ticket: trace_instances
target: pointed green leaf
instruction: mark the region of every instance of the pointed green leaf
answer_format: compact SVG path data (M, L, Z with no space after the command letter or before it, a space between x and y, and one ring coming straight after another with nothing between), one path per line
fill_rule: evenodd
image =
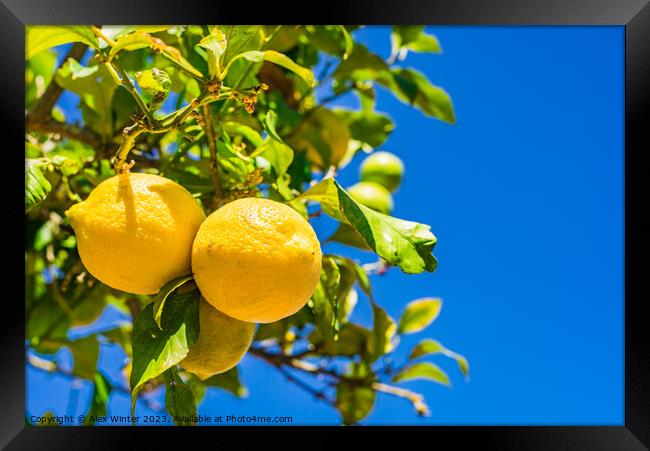
M247 389L242 384L240 380L238 367L237 366L223 373L215 375L203 381L206 386L218 387L231 393L240 398L247 396Z
M31 25L26 27L26 59L29 59L39 52L52 47L72 42L81 42L95 48L99 48L99 44L97 39L93 33L90 26L83 25L75 26L53 26Z
M94 383L93 390L93 396L89 410L86 415L86 420L83 425L93 425L98 417L106 416L107 412L107 406L112 386L110 382L102 373L96 372L93 379Z
M197 408L195 396L191 388L181 378L177 371L175 366L164 372L164 377L166 389L165 394L165 407L174 420L174 424L183 426L196 425L194 419L197 415Z
M408 304L400 320L398 330L400 334L409 334L421 331L434 321L439 314L442 307L442 300L435 298L426 298L415 300Z
M96 372L97 362L99 351L99 343L95 335L91 335L71 342L66 346L68 346L73 356L73 360L74 360L72 373L77 376L86 379L93 380Z
M372 302L373 320L373 328L370 334L367 344L368 357L370 362L373 362L382 356L390 352L394 349L397 327L394 320L389 316L383 308Z
M226 37L219 29L215 27L210 34L202 39L198 45L207 50L208 58L208 64L209 74L211 78L220 76L220 63L222 56L225 52L227 44Z
M250 51L239 54L231 60L222 73L222 78L224 78L233 62L241 58L254 63L258 63L265 60L279 65L301 77L310 87L315 86L315 79L313 73L308 69L297 64L285 55L273 50L269 50L265 51Z
M253 157L261 157L268 161L275 172L275 177L278 178L285 174L293 159L294 153L292 149L283 143L269 137L267 137L261 145L250 155Z
M334 259L328 256L324 256L322 262L322 268L319 282L308 303L316 319L316 323L325 339L336 339L338 334L339 324L337 319L338 303L338 292L340 281L340 271Z
M276 130L277 115L274 111L269 109L266 114L263 121L264 128L269 135L271 137L277 141L281 143L283 142L282 138L278 134Z
M469 363L465 357L450 350L445 348L442 344L435 340L429 339L425 339L413 348L408 359L412 360L423 356L440 353L456 361L462 374L467 378L469 375Z
M168 282L161 288L154 298L153 303L153 311L154 319L159 328L162 330L161 319L165 302L168 296L187 282L193 279L193 275L187 275L179 277Z
M379 147L384 143L394 128L394 124L390 117L387 115L370 111L366 112L362 111L352 111L341 109L335 109L334 111L347 125L353 139L367 144L372 147Z
M428 362L419 362L421 363L416 363L406 368L392 378L394 382L406 381L418 379L426 379L434 381L444 385L450 386L451 384L447 374L435 364Z
M198 305L200 295L199 290L180 295L176 293L167 298L161 321L162 332L154 320L153 310L154 302L148 304L140 313L135 320L133 328L133 359L130 383L134 399L138 389L145 382L159 376L168 369L180 362L187 354L191 345L195 343L199 336Z
M407 69L395 68L388 71L383 71L376 78L379 83L387 88L395 94L397 98L414 106L421 110L424 114L431 116L451 124L455 123L455 116L452 103L449 95L445 90L432 84L423 74L413 69Z
M432 339L424 339L413 348L410 354L409 359L415 359L419 357L428 355L433 354L441 353L445 348L437 341Z
M437 261L431 253L436 243L436 238L430 231L429 226L384 215L355 202L339 184L332 178L326 178L299 196L297 200L311 200L320 202L323 209L326 213L341 222L345 222L352 226L374 252L393 265L400 267L405 273L420 273L424 271L432 272L436 269Z
M42 172L47 169L47 163L40 159L25 159L25 209L27 210L43 201L47 196L51 190L51 185Z

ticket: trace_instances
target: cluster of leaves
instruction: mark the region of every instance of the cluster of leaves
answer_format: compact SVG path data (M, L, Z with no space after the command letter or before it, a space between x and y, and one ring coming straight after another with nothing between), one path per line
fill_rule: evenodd
M437 269L432 251L437 240L426 225L380 214L354 201L333 177L358 152L369 152L383 144L395 126L390 116L375 109L376 88L383 88L426 115L452 124L455 119L449 95L415 69L401 65L408 52L441 52L438 40L418 26L392 27L392 54L385 60L354 39L352 26L131 26L109 27L75 26L36 26L27 28L26 71L26 164L25 168L27 340L31 365L93 381L95 389L90 412L101 415L112 389L131 392L134 410L139 393L166 385L166 409L181 424L190 424L206 387L219 387L239 396L246 394L237 369L201 381L178 366L198 337L198 292L190 276L171 281L154 297L130 295L106 287L85 271L76 249L76 240L63 212L132 159L136 170L160 174L185 186L208 212L239 197L262 196L288 204L309 219L308 207L314 203L341 226L330 239L377 254L377 264L415 274ZM438 353L454 359L467 377L467 360L431 339L421 340L403 365L395 366L389 357L404 334L420 332L437 317L442 303L437 299L419 299L408 304L397 323L373 298L367 267L342 255L325 255L319 284L307 305L295 315L275 323L259 326L249 354L262 358L306 390L338 409L345 423L357 423L371 411L377 391L409 399L420 415L428 412L421 396L394 384L421 378L448 385L450 380L440 367L421 359ZM104 343L117 343L131 359L125 368L129 382L117 387L96 369L99 346ZM95 322L107 304L132 315L133 323L70 341L69 329ZM370 329L350 321L360 291L371 303L374 319ZM78 117L67 118L56 102L63 90L79 96ZM68 371L42 359L64 347L71 351L75 365ZM326 107L333 100L351 92L361 103L358 111ZM73 43L68 55L57 65L55 46ZM331 94L323 99L315 93L326 88ZM340 136L349 137L341 155ZM312 120L327 110L327 120ZM311 377L310 384L296 376Z

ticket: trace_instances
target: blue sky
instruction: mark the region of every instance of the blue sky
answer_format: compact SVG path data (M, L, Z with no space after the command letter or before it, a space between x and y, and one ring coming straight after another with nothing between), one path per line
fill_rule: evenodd
M623 249L624 32L622 27L428 27L441 41L443 55L410 53L403 65L416 67L451 94L458 122L452 126L426 117L380 89L376 108L391 115L398 126L382 148L400 155L406 166L405 180L395 195L394 216L429 224L438 241L435 251L440 266L434 274L406 275L393 268L385 276L372 276L377 300L396 319L407 302L422 296L442 297L443 309L437 321L421 334L405 337L394 359L400 362L420 338L431 337L469 358L471 379L465 383L452 360L433 360L449 373L453 386L449 388L425 381L408 382L404 386L424 394L433 412L429 418L418 418L407 401L381 394L364 424L624 424L624 356ZM301 391L264 363L248 355L239 366L250 395L242 401L220 390L209 390L198 411L205 414L292 415L297 424L338 424L338 413ZM82 383L76 388L63 378L27 369L27 413L83 413L91 391ZM369 27L355 32L358 39L383 56L389 53L389 28ZM99 366L113 378L110 368L126 357L117 348L102 346ZM129 403L126 393L113 393L108 413L128 415ZM361 154L338 177L344 187L356 183ZM369 305L361 295L354 318L365 325L371 322ZM367 263L373 256L328 243L325 252L343 251ZM319 235L325 237L333 229L330 221L321 218L313 223ZM108 310L98 323L104 326L121 319L118 313ZM356 106L354 99L341 98L339 106ZM69 409L70 395L77 396L76 408ZM163 393L157 393L152 401L163 402ZM149 412L143 404L137 412Z

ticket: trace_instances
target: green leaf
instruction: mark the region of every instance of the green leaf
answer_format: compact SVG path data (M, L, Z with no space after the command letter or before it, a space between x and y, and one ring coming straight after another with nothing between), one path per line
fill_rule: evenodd
M385 71L379 74L377 81L395 94L397 98L418 108L425 114L451 124L455 123L455 116L450 97L445 90L432 84L423 74L413 69L394 68L389 71Z
M102 374L100 372L96 372L93 379L94 381L93 396L89 410L86 415L86 420L83 425L94 425L98 417L106 416L108 399L112 388L110 381Z
M362 44L356 43L352 52L347 60L342 60L333 75L336 80L341 81L348 79L359 81L367 80L376 78L380 72L388 70L388 66L384 60L379 56L371 52Z
M142 90L152 95L155 95L162 92L166 95L168 94L171 86L171 81L168 74L165 71L155 68L135 73L135 77Z
M367 144L372 147L380 147L386 140L395 127L393 122L389 116L383 114L370 111L352 111L340 109L335 109L334 111L339 117L343 119L350 131L352 138L356 140Z
M440 353L445 349L438 341L431 339L424 339L414 347L410 354L409 359L411 360L423 356Z
M222 78L224 78L233 62L241 58L254 63L258 63L265 60L277 64L294 73L300 77L311 87L315 86L315 79L313 73L308 69L297 64L284 54L271 50L265 51L250 51L239 54L231 60L222 73Z
M424 339L414 347L410 354L409 359L412 360L424 356L434 354L442 354L456 361L462 374L468 379L469 373L469 363L465 357L450 350L445 348L442 344L435 340L431 339Z
M154 68L153 69L137 72L136 77L138 84L147 95L151 98L149 102L149 108L152 112L158 110L162 105L168 96L172 84L169 75L164 71Z
M373 251L368 246L361 235L355 231L355 229L349 225L345 223L340 223L339 226L333 235L328 238L327 241L333 241L341 243L350 246L365 250Z
M357 324L351 323L347 323L341 327L338 340L326 340L323 336L319 329L315 329L309 336L309 340L316 348L316 355L337 356L349 356L364 355L366 352L367 341L369 336L369 331L365 328Z
M108 71L103 65L85 67L70 57L56 73L55 80L59 86L78 95L84 107L84 122L103 136L112 138L113 129L112 106L113 97L117 86Z
M442 50L438 41L435 36L424 33L424 26L394 26L391 34L391 38L393 45L393 53L397 53L403 49L419 52L425 52L440 53Z
M140 25L136 26L130 25L128 26L103 26L102 31L106 36L114 40L118 38L133 32L141 32L150 34L160 32L172 28L172 26L168 25Z
M53 26L31 25L26 27L26 59L29 59L37 53L43 50L60 45L72 42L81 42L95 48L99 48L99 44L97 39L93 33L90 26L83 25L75 26Z
M253 157L261 157L265 159L270 163L272 168L274 169L276 178L280 177L286 173L294 157L294 153L292 149L283 143L267 137L263 142L251 155Z
M72 373L81 378L93 380L96 373L97 361L99 353L99 344L95 335L90 335L90 336L70 342L67 344L73 356L74 361Z
M240 398L247 396L247 390L240 381L238 367L235 367L223 373L217 374L203 381L203 383L207 386L217 387L225 390Z
M25 209L27 210L42 202L47 196L51 190L51 185L42 172L47 168L47 163L39 159L25 159Z
M347 60L351 54L353 50L354 46L354 42L350 34L347 30L344 25L337 25L342 34L344 38L345 44L345 51L342 57L343 60Z
M166 388L165 395L165 407L174 420L174 424L184 426L196 425L194 419L198 414L196 400L193 392L189 385L183 381L177 371L174 365L170 369L164 372L164 376Z
M108 59L110 60L121 51L131 51L150 47L154 45L153 38L147 33L140 31L124 35L118 38L114 46L112 46L109 52Z
M202 39L201 40L198 45L207 50L208 58L208 66L210 78L219 77L220 75L220 61L226 49L227 44L226 37L219 29L215 27L210 34Z
M155 296L153 302L153 311L154 319L159 328L162 330L161 320L165 301L168 297L172 293L187 282L194 279L192 275L186 275L174 279L166 283Z
M438 40L435 36L422 33L418 38L418 39L410 43L406 46L409 50L417 52L426 53L441 53L442 49Z
M394 347L395 334L397 329L395 322L386 312L383 308L372 302L373 320L373 329L371 330L367 345L368 357L370 362L373 362L382 356L392 351Z
M438 316L442 307L442 300L437 298L425 298L410 302L401 317L398 330L399 334L409 334L421 331L434 321Z
M406 368L393 377L393 381L396 382L406 381L418 379L427 379L449 386L451 385L450 381L446 373L440 368L434 364L429 362L419 362L421 363L416 363Z
M134 401L138 388L147 381L158 376L185 358L190 348L198 339L199 331L198 306L200 295L199 290L180 295L176 294L167 298L161 321L162 332L154 320L153 310L154 302L148 304L140 313L135 320L133 328L133 359L130 383Z
M266 114L262 123L263 123L264 128L269 135L278 142L283 143L282 139L276 131L277 115L273 110L269 109Z
M261 136L258 131L247 125L238 122L230 121L222 123L222 127L225 132L232 136L234 135L238 135L242 136L246 139L257 148L257 147L261 146L264 140Z
M372 411L375 401L376 393L370 386L366 385L356 384L342 379L337 386L336 401L336 405L340 412L345 424L353 424L357 423L363 419Z
M433 272L436 268L437 262L431 253L436 243L436 238L430 231L429 226L384 215L355 202L333 178L326 178L301 195L296 199L318 201L326 213L339 221L348 223L356 230L370 248L380 256L391 264L400 267L405 273L420 273L424 271Z
M259 50L262 45L262 26L256 25L229 25L227 26L216 26L225 35L227 42L226 52L222 55L221 67L225 67L236 55L252 50Z
M338 302L338 292L340 280L340 271L334 259L328 256L324 256L322 260L322 268L320 276L320 280L308 303L314 314L319 329L326 339L336 339L338 334L339 324L337 320Z
M116 40L116 44L110 49L108 57L109 61L121 51L131 51L149 47L162 54L169 59L173 61L188 72L199 78L203 78L203 74L184 58L177 49L164 43L162 40L155 38L144 32L138 31L123 36Z

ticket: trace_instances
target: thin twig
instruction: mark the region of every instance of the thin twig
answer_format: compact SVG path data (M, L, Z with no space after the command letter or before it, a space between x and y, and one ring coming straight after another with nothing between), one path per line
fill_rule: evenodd
M131 81L126 72L120 63L117 57L113 57L113 58L109 63L116 71L122 80L122 84L129 92L139 106L146 118L149 126L153 127L155 124L155 120L152 114L149 109L145 104L142 98Z
M419 394L403 388L394 386L379 382L372 382L371 387L377 391L406 399L412 403L419 415L428 416L430 413L428 406L424 402L424 397Z

